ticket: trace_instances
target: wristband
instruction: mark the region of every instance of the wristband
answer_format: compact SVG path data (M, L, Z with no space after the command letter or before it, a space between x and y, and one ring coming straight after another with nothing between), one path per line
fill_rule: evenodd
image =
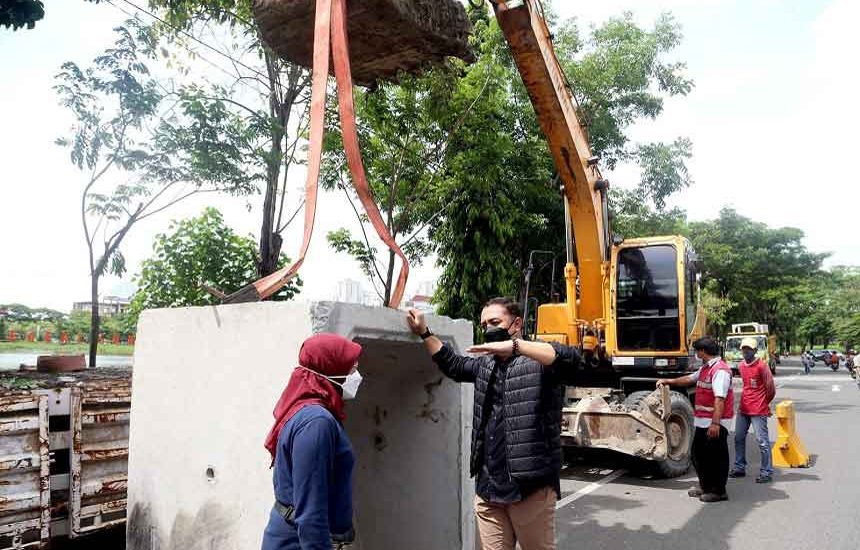
M513 337L512 342L512 356L518 356L519 354L519 339Z
M431 336L433 336L433 334L429 328L429 326L425 331L425 332L420 335L421 340L425 340Z

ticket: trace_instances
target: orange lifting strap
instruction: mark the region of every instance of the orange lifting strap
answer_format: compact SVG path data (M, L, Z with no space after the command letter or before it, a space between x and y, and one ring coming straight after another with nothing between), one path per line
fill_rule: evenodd
M339 111L344 145L354 188L374 228L381 239L401 260L401 267L397 282L387 306L396 309L402 299L409 271L408 260L391 235L372 196L361 158L356 127L346 20L346 0L317 0L315 20L310 133L310 145L307 178L305 188L305 211L303 240L298 258L293 265L285 267L224 298L225 303L262 300L276 293L294 277L303 263L308 249L313 231L316 211L325 116L326 89L330 54L332 55L338 92Z

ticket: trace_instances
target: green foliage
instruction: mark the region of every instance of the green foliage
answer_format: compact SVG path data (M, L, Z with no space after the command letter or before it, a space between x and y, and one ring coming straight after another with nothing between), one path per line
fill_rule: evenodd
M91 316L89 312L83 311L73 311L64 323L64 329L68 331L73 337L79 334L85 335L89 334L91 326Z
M245 195L255 188L241 166L245 159L220 133L201 131L199 111L186 101L179 111L162 106L167 87L152 76L146 64L156 58L159 34L153 29L132 18L116 29L117 41L85 69L69 61L62 65L55 88L62 104L72 112L76 120L68 136L58 139L58 144L69 149L70 161L88 177L81 193L80 213L88 249L93 301L90 364L94 365L99 327L97 300L99 278L108 272L120 276L126 271L126 263L120 247L133 225L197 193L219 191Z
M234 27L238 25L246 25L250 26L253 19L251 8L252 0L150 0L149 4L153 7L162 9L166 20L177 27L186 29L193 25L195 21L205 19Z
M6 320L10 322L52 322L65 317L64 313L48 308L32 308L23 304L15 303L10 304L0 304L0 311L6 311Z
M671 235L686 234L687 230L686 212L678 208L659 210L653 209L639 190L617 189L611 189L610 196L611 222L614 234L627 238L664 235Z
M257 270L260 276L268 275L277 269L282 242L282 233L293 219L285 209L289 168L300 162L300 138L305 133L309 100L309 74L305 69L282 60L263 44L252 16L251 0L150 0L149 4L167 23L156 26L160 35L183 50L181 57L171 57L189 74L187 59L203 59L220 70L197 75L195 84L178 87L177 92L184 114L193 121L192 125L171 133L170 138L181 148L197 145L197 155L186 159L193 166L200 165L204 173L209 170L217 180L221 174L242 178L246 186L264 190ZM211 45L213 36L226 36L229 40L215 46Z
M13 342L0 342L0 353L13 353L17 352L36 353L56 353L65 354L86 353L89 344L78 344L74 343L64 344L58 343L55 337L53 342L49 344L44 342L29 342L20 340ZM108 341L99 346L100 355L132 356L134 352L134 346L130 346L126 344L113 345Z
M156 236L152 257L145 260L136 279L138 290L132 300L130 316L134 322L144 309L160 307L172 307L215 304L219 301L206 291L203 284L230 292L243 287L256 279L256 244L252 238L239 236L226 225L220 212L213 208L207 208L200 216L171 223L169 233ZM291 299L299 290L302 282L297 279L292 281L276 295L276 299ZM288 264L288 258L281 256L281 265Z
M687 95L694 84L684 76L685 63L665 61L665 55L679 45L682 39L679 25L670 14L662 14L651 29L644 29L635 23L632 13L626 12L620 17L616 17L593 29L588 38L583 40L574 21L564 22L558 31L555 43L560 62L571 81L576 96L587 120L593 149L601 155L605 167L614 168L618 162L637 156L636 148L631 149L626 131L631 124L643 118L655 119L663 110L663 101L666 96Z
M835 343L845 349L854 348L860 346L860 268L839 266L825 272L820 272L798 287L790 302L793 311L798 313L794 334L801 341L811 347L815 345L829 346Z
M35 27L35 23L44 17L44 6L42 0L5 0L0 7L0 27L12 28L14 30L24 27L31 29Z
M370 91L355 90L359 141L372 194L380 209L390 234L401 245L411 264L420 264L432 248L425 230L429 224L444 215L452 205L443 200L450 183L445 181L449 146L465 129L464 120L470 119L477 108L471 98L458 94L458 77L463 68L462 63L452 61L450 65L418 76L404 75L398 84L382 84ZM350 254L357 260L383 300L387 302L394 283L396 258L388 251L382 255L368 242L367 235L372 229L363 229L363 240L354 239L345 228L328 234L329 242L335 250ZM351 202L360 222L369 225L351 185L339 124L336 117L329 117L326 137L322 181L324 188L343 190Z
M327 240L329 244L335 251L346 253L353 257L359 264L364 274L373 282L377 276L381 280L382 276L376 264L376 257L377 251L364 241L352 239L350 232L346 228L341 228L327 233Z
M444 179L450 184L441 202L452 206L431 233L443 272L436 298L443 314L476 319L485 300L495 294L517 295L530 250L556 251L561 265L564 252L563 204L552 181L553 166L537 120L506 43L494 19L487 18L485 10L471 10L479 59L460 81L453 97L476 98L476 84L489 76L488 88L451 145ZM681 39L678 25L667 15L660 17L651 30L638 26L629 13L613 19L583 35L573 20L554 27L556 53L570 80L590 134L593 151L601 156L603 166L612 168L621 160L636 160L642 168L642 179L633 190L613 189L611 195L616 231L625 236L676 233L685 226L685 213L679 209L664 210L666 198L691 183L685 164L691 153L690 141L681 137L670 144L631 144L625 132L638 119L657 117L662 112L664 97L687 94L693 85L684 75L685 65L664 60ZM542 301L548 300L554 289L547 286L532 293Z
M679 191L690 186L692 182L685 163L692 155L692 142L686 138L680 138L669 144L660 143L644 144L638 145L636 153L637 161L642 169L642 179L637 188L637 193L640 197L653 201L658 211L662 211L665 205L666 198Z
M712 282L703 285L701 292L701 304L704 309L707 321L707 333L713 335L720 335L726 333L726 328L731 324L732 320L729 316L732 309L737 305L728 298L717 293L715 286Z
M716 220L690 223L690 237L705 266L703 279L715 295L729 300L734 305L725 313L731 323L755 321L769 324L771 329L783 335L795 334L797 327L794 320L798 320L797 298L802 289L807 288L812 278L818 275L822 262L827 255L808 252L802 242L804 232L795 228L773 228L740 215L732 208L723 208Z

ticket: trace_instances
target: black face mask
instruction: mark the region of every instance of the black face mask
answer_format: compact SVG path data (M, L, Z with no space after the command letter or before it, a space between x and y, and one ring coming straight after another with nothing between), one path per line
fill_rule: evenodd
M485 329L484 334L484 343L501 342L506 341L512 339L508 332L508 328L498 327L494 327L490 326Z
M743 350L742 353L745 360L748 364L749 364L755 361L756 355L756 351L754 350Z

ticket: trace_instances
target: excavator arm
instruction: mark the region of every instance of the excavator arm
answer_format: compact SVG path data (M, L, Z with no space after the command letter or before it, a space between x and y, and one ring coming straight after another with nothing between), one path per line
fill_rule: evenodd
M538 0L525 0L514 8L511 1L492 1L499 25L507 41L544 133L563 187L572 235L568 235L568 264L565 271L568 282L568 317L571 324L581 320L590 323L604 317L604 302L608 295L604 282L610 254L610 245L607 196L608 182L602 178L597 165L597 158L592 155L586 131L577 114L576 105L566 78L554 51L551 36ZM577 274L581 299L577 304L575 285ZM576 266L572 252L573 245L576 252Z

